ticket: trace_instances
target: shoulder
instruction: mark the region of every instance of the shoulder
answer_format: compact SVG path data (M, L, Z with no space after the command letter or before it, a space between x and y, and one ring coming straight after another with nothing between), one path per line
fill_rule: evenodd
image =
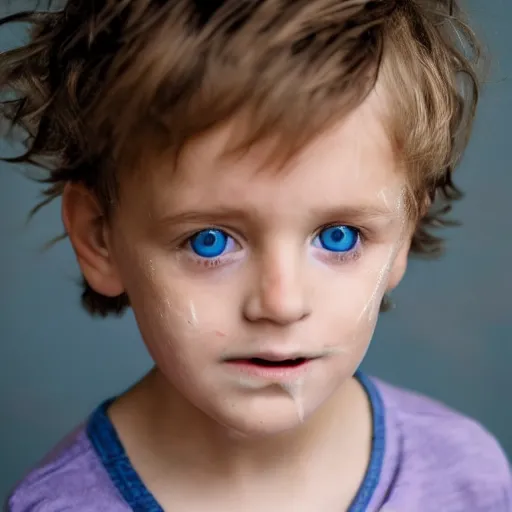
M5 512L98 512L102 511L117 512L124 512L128 509L115 489L88 439L85 429L81 428L68 436L34 469L18 484L9 497L5 505Z
M401 483L423 487L427 494L445 493L452 499L464 502L470 511L491 510L498 512L512 511L512 475L510 465L504 452L497 440L484 427L474 420L459 413L437 401L416 393L398 388L374 379L383 399L385 410L398 433L402 468L400 477Z

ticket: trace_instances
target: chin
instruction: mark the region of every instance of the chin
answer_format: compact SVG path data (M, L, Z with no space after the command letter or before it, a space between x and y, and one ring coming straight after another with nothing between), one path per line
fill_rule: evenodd
M276 421L276 419L272 418L267 421L263 419L260 420L254 419L244 422L237 421L227 422L223 424L230 436L235 438L248 439L262 439L281 435L294 430L301 426L302 422L296 418L289 418Z
M300 427L306 420L303 403L288 396L272 397L274 398L264 397L252 398L251 403L237 404L238 403L228 404L229 410L218 411L218 414L212 415L214 419L234 436L246 438L259 438L278 435Z

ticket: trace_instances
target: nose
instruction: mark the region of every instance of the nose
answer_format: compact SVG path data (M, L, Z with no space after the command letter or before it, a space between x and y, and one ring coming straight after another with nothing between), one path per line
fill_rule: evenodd
M286 247L269 254L262 255L254 266L255 270L252 279L253 285L247 295L244 305L244 317L251 322L266 322L278 325L288 325L305 319L310 313L309 299L306 288L306 279L304 266L299 255L295 254L291 247Z

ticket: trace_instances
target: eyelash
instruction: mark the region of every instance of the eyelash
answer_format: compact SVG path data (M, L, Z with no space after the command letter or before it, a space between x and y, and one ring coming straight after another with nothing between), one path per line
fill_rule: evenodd
M178 248L188 253L187 256L196 264L208 269L216 268L235 260L231 255L237 252L224 254L211 258L205 257L195 254L190 246L193 239L201 233L211 230L220 232L224 234L236 244L240 246L236 239L225 230L221 228L211 226L194 232L186 238L182 244ZM316 239L322 231L334 227L341 226L349 228L355 231L357 239L354 247L348 251L344 252L336 252L323 248L315 248L322 252L322 258L326 259L330 262L340 264L353 262L359 259L365 241L365 237L362 229L342 224L331 224L322 227L316 232L312 240Z
M322 250L325 254L323 257L329 261L336 264L340 264L354 262L358 260L361 256L362 244L362 236L359 232L358 239L356 245L353 249L349 251L344 253L340 252L341 253L330 252L326 250Z

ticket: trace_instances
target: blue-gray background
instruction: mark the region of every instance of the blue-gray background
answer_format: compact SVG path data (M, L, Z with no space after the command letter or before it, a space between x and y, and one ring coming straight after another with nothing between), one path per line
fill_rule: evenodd
M485 90L473 140L457 176L458 182L467 193L467 198L456 207L455 213L464 226L450 231L447 255L439 262L414 262L394 298L398 308L382 318L364 366L366 370L397 384L427 393L478 419L498 437L508 454L512 456L512 371L512 305L512 237L511 214L512 166L510 158L512 143L512 53L512 1L505 0L473 0L468 3L469 11L492 54L492 73ZM136 380L150 365L131 314L122 319L92 320L79 307L78 273L69 244L64 241L47 253L40 253L41 245L62 231L58 203L42 211L29 226L25 226L26 215L37 199L38 187L18 174L14 168L0 163L0 465L0 503L9 488L25 470L104 398L122 390ZM2 50L19 42L20 32L13 28L0 31L0 46ZM23 8L24 0L11 0L11 7ZM6 0L0 0L4 13Z

